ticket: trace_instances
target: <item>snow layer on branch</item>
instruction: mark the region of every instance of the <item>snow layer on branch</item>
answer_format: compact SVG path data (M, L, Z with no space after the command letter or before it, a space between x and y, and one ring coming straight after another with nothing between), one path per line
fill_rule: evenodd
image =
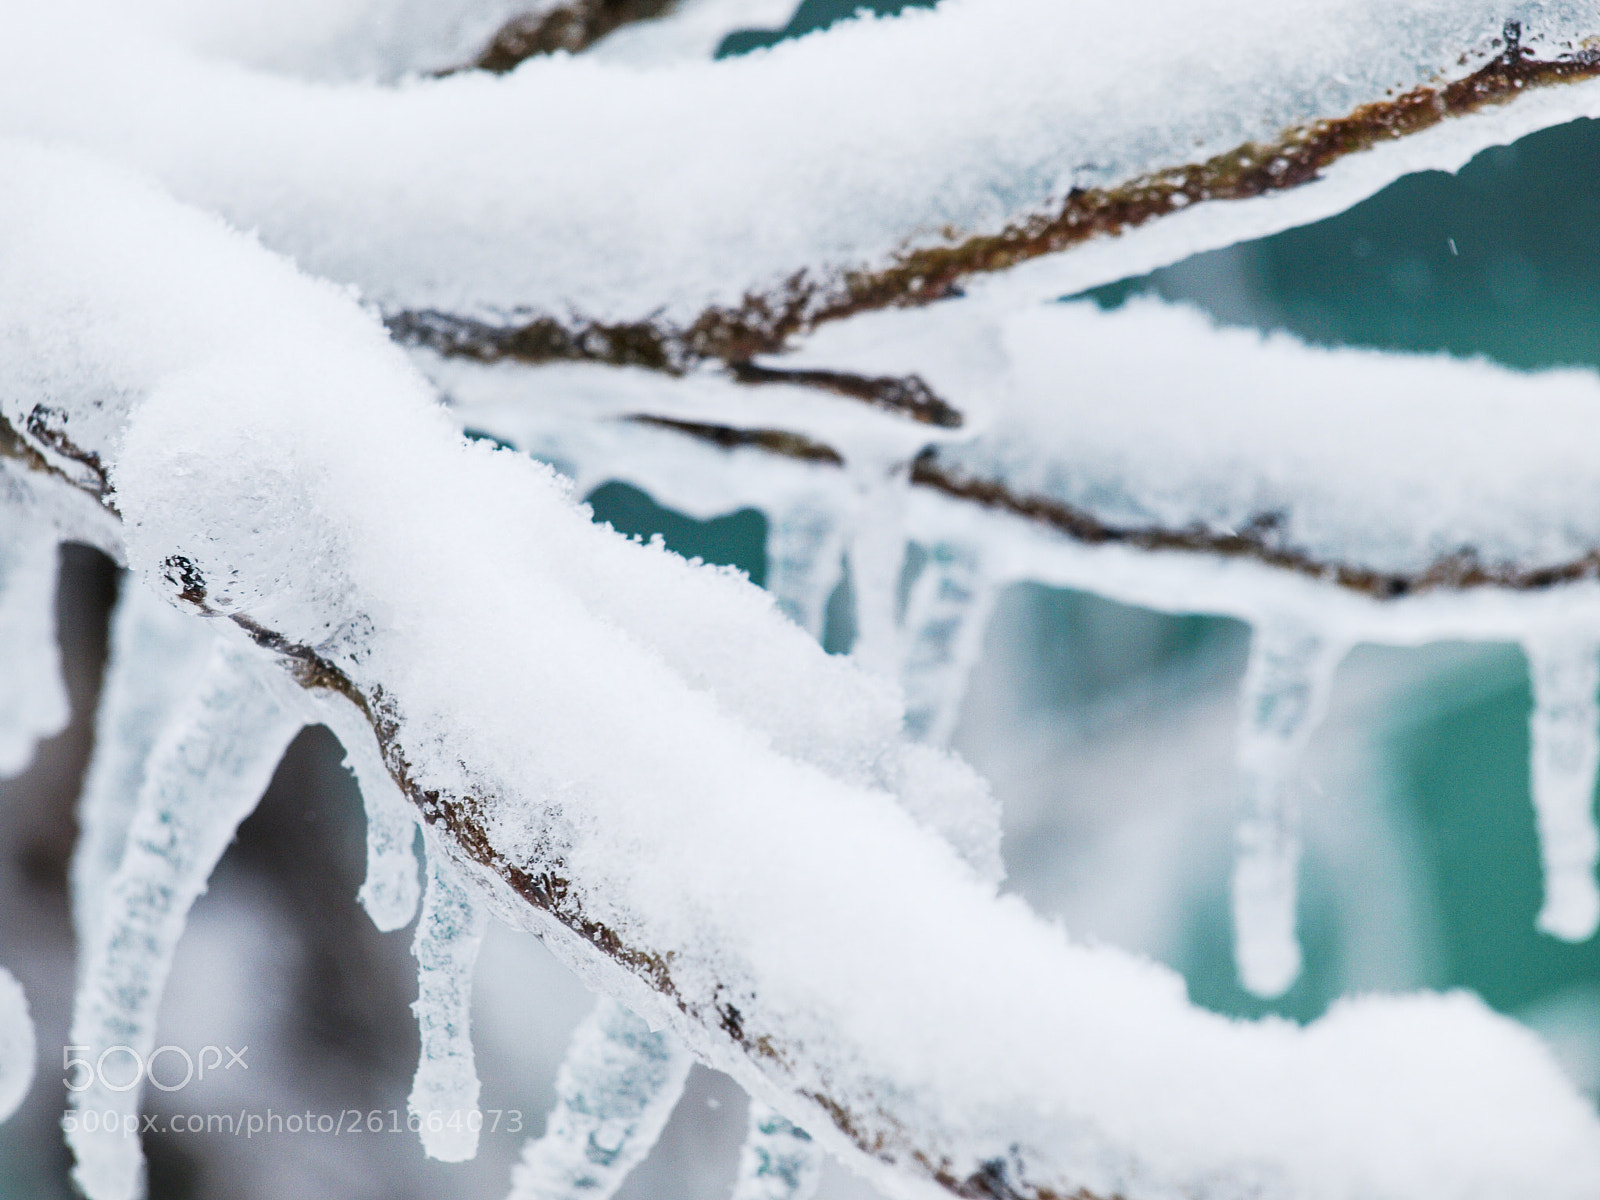
M0 477L0 662L4 665L0 675L0 779L17 774L31 763L37 741L62 731L70 716L69 700L61 676L55 629L55 601L58 559L56 534L22 506L6 502L4 479Z
M560 317L689 323L709 304L738 305L747 294L779 291L800 271L826 280L845 270L882 265L909 243L930 246L1055 210L1073 188L1112 188L1153 171L1195 162L1444 76L1460 77L1494 53L1506 19L1521 20L1526 47L1550 55L1597 31L1592 6L1579 0L1436 0L1399 6L1380 0L1058 2L1054 0L954 0L892 19L862 19L743 58L642 69L585 57L542 57L501 78L472 73L396 86L312 84L208 58L108 0L14 0L0 15L0 132L74 141L153 171L181 197L218 212L320 275L355 284L385 308L436 309L496 319L531 310ZM1576 84L1423 134L1414 153L1401 144L1361 158L1383 165L1339 170L1338 207L1413 169L1457 166L1486 144L1600 108L1600 87ZM1174 218L1185 230L1155 252L1167 258L1323 213L1275 196L1250 203L1244 226L1221 228L1196 205ZM1102 263L1075 288L1153 266L1103 242L1120 261ZM1068 277L1048 265L1028 276L1035 298L1066 292Z
M894 691L823 651L738 574L691 565L593 526L553 475L520 455L465 441L370 314L212 222L59 153L0 150L0 368L11 382L0 407L13 422L44 394L70 398L70 425L109 463L135 569L318 651L394 722L390 763L474 821L502 861L556 891L568 920L595 922L670 976L671 999L502 887L491 894L576 967L858 1165L907 1194L930 1161L962 1180L996 1162L1038 1186L1137 1197L1521 1197L1586 1200L1600 1190L1600 1122L1534 1037L1464 995L1366 999L1342 1005L1312 1027L1237 1023L1191 1008L1174 973L1107 948L1086 948L993 889L901 807L918 788L982 789L958 761L900 741ZM859 1145L828 1115L848 1114Z
M1218 536L1254 531L1270 545L1317 561L1382 572L1418 573L1442 559L1467 552L1487 567L1521 570L1570 563L1600 546L1600 472L1587 448L1600 433L1600 384L1587 370L1520 374L1479 361L1310 348L1286 336L1217 328L1195 311L1138 300L1113 313L1084 304L1042 306L1001 320L1012 385L990 428L974 440L940 446L936 460L955 475L1002 482L1015 494L1064 504L1114 529L1192 531Z
M589 51L590 57L613 63L642 67L655 67L696 60L709 60L728 34L741 29L779 27L785 24L797 7L796 0L681 0L667 16L625 25L595 44Z
M375 80L390 82L408 74L449 69L471 60L511 15L555 6L556 0L282 0L266 5L257 0L123 0L116 6L131 20L197 55L311 80Z

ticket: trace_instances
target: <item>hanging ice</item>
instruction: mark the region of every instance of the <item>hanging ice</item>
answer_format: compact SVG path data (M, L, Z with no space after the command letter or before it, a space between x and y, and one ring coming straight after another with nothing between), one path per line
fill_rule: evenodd
M0 968L0 1121L9 1118L21 1104L31 1085L35 1069L36 1049L35 1033L24 992L19 982L6 969Z
M418 999L413 1005L421 1036L421 1054L409 1101L410 1112L418 1122L423 1148L429 1157L448 1162L470 1160L476 1153L481 1116L477 1104L479 1090L470 1031L470 1005L473 969L487 925L487 915L441 850L430 841L427 850L427 881L422 913L412 946L418 965Z
M857 515L848 553L855 604L856 629L851 654L865 669L893 678L898 670L900 634L898 616L900 577L904 561L906 544L904 515L909 472L907 461L869 453L851 461L849 468L857 489Z
M602 997L591 1015L577 1029L557 1078L557 1101L542 1137L528 1142L514 1171L509 1200L607 1200L656 1142L682 1092L692 1059L669 1032L652 1032L645 1023L611 998Z
M417 811L406 799L387 770L371 728L364 716L340 697L325 705L324 719L346 749L345 765L356 778L363 800L366 822L367 872L357 896L378 929L386 932L402 928L414 916L420 891L415 846L418 824Z
M797 500L778 511L768 513L766 588L774 594L782 611L820 641L824 632L827 604L842 575L844 533L836 507L822 496L809 496Z
M1292 619L1259 623L1254 630L1242 694L1239 759L1246 783L1245 807L1237 832L1237 853L1232 888L1236 964L1242 984L1254 994L1268 998L1282 994L1300 974L1301 954L1296 933L1297 872L1300 853L1296 769L1314 728L1324 714L1329 687L1343 650Z
M981 553L975 546L945 542L932 547L922 574L917 579L908 599L905 621L905 656L901 674L906 703L906 730L913 738L936 745L946 745L958 719L968 679L981 651L982 640L997 590L985 574Z
M90 1200L131 1200L141 1192L142 1156L137 1139L124 1134L134 1123L140 1088L128 1085L153 1048L156 1015L171 960L189 911L238 826L256 805L287 745L303 723L297 690L245 651L219 642L212 650L202 680L151 752L121 862L103 894L103 922L85 954L76 997L71 1040L81 1056L96 1065L70 1097L74 1110L98 1114L91 1126L79 1120L67 1137L77 1159L73 1177Z
M74 924L81 955L87 953L104 909L104 892L122 860L129 824L133 819L148 760L158 738L195 687L214 636L203 620L174 609L134 576L124 575L110 633L111 648L96 716L95 741L78 806L79 835L71 865L71 890Z
M64 729L70 717L69 701L61 677L56 637L54 604L57 568L56 539L42 522L31 522L9 504L0 509L0 654L6 665L0 676L0 779L20 773L32 761L35 743Z
M741 1154L732 1200L810 1200L820 1183L821 1151L808 1134L763 1102L752 1099L749 1107L748 1132Z
M1592 635L1575 634L1532 639L1523 646L1529 662L1534 702L1531 720L1531 781L1544 873L1544 902L1536 922L1541 931L1573 942L1593 936L1600 916L1600 892L1595 877L1600 841L1595 822L1595 781L1600 759L1600 710L1596 694L1600 686L1600 645Z

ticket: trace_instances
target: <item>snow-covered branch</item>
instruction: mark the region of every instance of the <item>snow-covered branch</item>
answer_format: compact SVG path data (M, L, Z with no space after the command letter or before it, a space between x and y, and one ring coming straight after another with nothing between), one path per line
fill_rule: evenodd
M2 407L15 436L64 473L91 453L106 467L128 562L146 583L233 632L230 671L260 652L289 666L313 704L364 710L390 773L487 903L545 940L567 963L901 1195L944 1189L1001 1196L1228 1194L1246 1186L1266 1195L1591 1193L1600 1175L1597 1123L1534 1039L1465 996L1355 1000L1309 1028L1236 1024L1190 1007L1176 975L1110 949L1077 947L977 872L909 813L982 810L985 786L955 758L903 740L894 691L849 662L830 658L745 581L593 527L553 475L520 456L463 439L379 323L340 294L151 190L63 154L13 147L4 151L0 219L0 362L10 383ZM64 406L48 441L26 419L47 401Z

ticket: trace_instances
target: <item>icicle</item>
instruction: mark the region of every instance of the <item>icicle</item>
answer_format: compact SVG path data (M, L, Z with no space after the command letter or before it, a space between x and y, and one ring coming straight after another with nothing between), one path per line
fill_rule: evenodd
M946 745L958 719L968 679L980 653L983 636L997 591L986 575L981 555L976 547L942 543L931 549L926 566L911 590L905 619L906 651L901 676L906 699L906 730L915 739L937 745Z
M421 1054L409 1101L410 1114L417 1120L422 1143L427 1156L451 1163L475 1157L481 1117L477 1104L479 1090L470 1031L470 1005L473 969L487 925L487 915L441 850L429 842L427 850L427 887L412 950L418 962L418 999L413 1005L421 1036Z
M812 496L796 501L782 511L770 513L768 530L766 584L785 614L820 641L823 635L827 604L842 575L844 538L838 511L823 498Z
M766 1104L752 1099L749 1109L748 1132L741 1154L732 1200L810 1200L820 1183L821 1151L809 1135Z
M121 862L105 891L101 924L86 953L76 999L71 1039L77 1056L94 1065L70 1099L75 1110L97 1114L92 1125L79 1120L67 1136L78 1162L73 1177L90 1200L132 1200L142 1189L142 1157L137 1139L125 1132L135 1127L139 1088L131 1085L153 1047L156 1015L171 960L190 909L237 828L261 797L285 748L301 726L301 712L261 677L262 666L234 647L219 643L213 648L202 680L150 755Z
M1531 672L1534 706L1531 721L1531 782L1544 870L1544 902L1536 923L1541 931L1569 941L1583 941L1594 935L1600 915L1600 891L1595 878L1600 851L1594 808L1596 772L1600 762L1600 710L1596 694L1600 687L1600 644L1589 634L1531 640L1524 645Z
M1300 974L1301 954L1296 933L1296 897L1299 854L1299 808L1294 775L1313 730L1324 714L1332 678L1344 650L1296 622L1267 622L1255 628L1243 687L1239 758L1247 783L1246 807L1237 832L1237 856L1232 883L1236 962L1241 982L1248 991L1265 998L1283 994Z
M326 705L325 720L346 750L345 766L354 775L362 795L366 820L367 872L357 897L378 929L387 932L404 927L414 916L420 892L415 844L419 820L415 809L407 800L386 768L370 725L355 707L339 698Z
M55 598L57 567L57 546L54 534L43 526L27 522L22 514L8 509L0 526L0 653L6 668L0 675L0 779L18 774L31 763L36 743L61 731L70 719L70 704L61 675L55 625Z
M21 1104L31 1085L34 1076L36 1056L36 1037L25 994L19 982L6 969L0 968L0 1122L9 1118Z
M668 1032L652 1032L643 1021L611 999L602 997L593 1013L577 1028L557 1078L557 1101L542 1137L528 1142L514 1171L509 1200L607 1200L655 1144L682 1092L691 1063L690 1056Z
M860 462L852 460L849 467L858 489L856 527L849 544L849 559L856 614L855 642L850 653L864 668L892 678L898 674L900 651L898 608L900 580L905 554L904 512L909 476L908 462L865 454Z
M81 958L87 951L104 910L104 892L121 862L128 828L132 820L148 760L158 738L195 686L214 636L203 621L174 609L132 575L124 575L110 633L111 649L96 716L94 749L78 806L79 835L70 870L74 922Z

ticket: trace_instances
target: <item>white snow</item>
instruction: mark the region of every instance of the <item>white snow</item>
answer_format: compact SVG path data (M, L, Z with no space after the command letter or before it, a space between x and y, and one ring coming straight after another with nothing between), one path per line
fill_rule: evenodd
M479 1082L474 1061L470 1014L473 969L488 924L488 913L433 839L427 841L427 884L412 950L418 962L418 998L413 1005L421 1036L420 1058L408 1104L428 1157L459 1163L475 1156L482 1119L478 1106Z
M652 1028L617 1002L602 996L593 1012L576 1030L557 1076L557 1101L541 1137L528 1141L515 1168L509 1200L608 1200L658 1140L684 1088L693 1059L672 1034Z

